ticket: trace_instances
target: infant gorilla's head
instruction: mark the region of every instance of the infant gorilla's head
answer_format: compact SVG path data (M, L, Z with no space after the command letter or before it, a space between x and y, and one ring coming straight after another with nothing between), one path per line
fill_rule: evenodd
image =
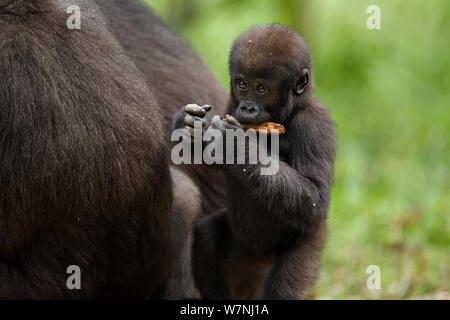
M301 105L301 101L310 91L311 70L312 66L308 48L301 37L293 30L283 26L273 24L253 27L238 38L234 44L230 56L231 91L233 108L232 113L239 122L257 124L270 121L280 123L285 122L289 116L297 107Z

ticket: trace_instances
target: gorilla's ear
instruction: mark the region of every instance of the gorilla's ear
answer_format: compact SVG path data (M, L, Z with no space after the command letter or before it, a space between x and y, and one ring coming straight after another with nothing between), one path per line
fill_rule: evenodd
M295 87L295 92L297 95L301 95L304 91L309 82L309 73L308 69L304 69L303 68L301 77L297 80Z

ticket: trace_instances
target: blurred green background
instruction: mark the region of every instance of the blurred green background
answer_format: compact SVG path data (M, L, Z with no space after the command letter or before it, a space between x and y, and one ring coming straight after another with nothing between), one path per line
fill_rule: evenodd
M312 1L296 0L263 1L249 0L146 0L165 21L188 40L224 86L228 87L227 58L233 39L252 25L271 22L277 22L297 29L309 45L315 68L316 94L330 109L338 127L338 150L330 216L330 229L328 243L323 259L321 279L311 297L321 299L361 299L450 298L450 111L450 0L384 0L316 0ZM378 265L381 270L382 290L369 290L366 285L368 265ZM368 30L366 8L374 3L381 8L381 30Z

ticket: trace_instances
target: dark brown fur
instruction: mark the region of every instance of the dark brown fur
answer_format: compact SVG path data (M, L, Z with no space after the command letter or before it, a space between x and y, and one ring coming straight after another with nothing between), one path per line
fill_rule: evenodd
M214 76L185 41L174 33L142 4L135 1L109 0L96 0L105 16L109 29L122 46L127 54L142 73L147 83L157 100L165 121L165 142L170 143L170 125L175 112L182 106L195 100L204 103L213 103L217 112L224 113L227 107L229 96L226 91L218 82ZM158 290L152 297L157 298L195 298L197 293L193 288L190 266L190 232L191 220L199 215L206 215L219 209L226 205L226 187L223 172L206 166L198 165L177 167L174 178L175 184L182 183L181 187L175 186L175 204L172 210L173 223L189 234L178 233L177 243L182 244L181 256L177 258L175 266ZM196 198L201 204L199 212L176 205ZM192 197L200 190L201 198Z
M0 73L1 135L0 224L0 298L41 298L144 297L159 283L175 252L170 241L171 225L170 217L171 191L166 149L159 131L162 120L158 112L157 101L149 94L146 84L133 64L104 26L97 9L88 2L81 1L69 4L79 4L83 13L83 29L75 31L67 30L64 3L51 1L20 1L18 15L13 6L3 7L0 17ZM66 267L77 264L82 270L82 289L70 291L66 286Z
M174 243L177 243L182 249L165 280L154 294L153 298L174 300L175 299L191 299L200 297L195 285L192 273L191 263L192 229L195 221L201 213L201 195L196 183L178 167L171 167L170 169L172 178L173 192L174 199L172 209L174 232Z
M100 8L90 1L14 0L0 0L0 209L0 298L141 298L151 295L167 274L182 248L181 240L190 233L178 235L180 225L185 217L171 210L172 191L168 163L167 135L162 134L169 124L163 123L180 104L197 99L212 99L227 95L191 50L161 22L136 1L94 1ZM66 8L70 5L79 5L82 13L82 30L68 30ZM78 265L81 269L82 289L70 291L66 286L68 265ZM224 191L219 188L213 193L224 198ZM212 199L203 206L215 206ZM199 86L191 85L196 78Z
M112 33L118 40L128 55L143 74L158 101L161 108L161 112L165 119L166 141L170 142L171 124L175 112L182 106L194 101L200 104L213 104L215 112L224 114L228 105L229 97L226 91L203 63L195 52L187 45L185 41L175 34L143 5L136 1L110 0L95 0L101 7L105 15ZM226 206L226 192L224 176L222 172L202 165L193 165L191 166L183 166L183 170L192 178L200 189L201 193L202 215L208 214Z

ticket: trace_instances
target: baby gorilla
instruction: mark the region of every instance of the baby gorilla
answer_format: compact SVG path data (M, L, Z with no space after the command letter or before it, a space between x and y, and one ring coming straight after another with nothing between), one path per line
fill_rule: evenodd
M252 28L236 40L230 55L231 91L231 101L226 122L219 115L213 118L212 127L221 130L242 128L240 123L257 124L270 121L282 124L286 129L286 134L280 135L279 170L275 175L260 175L262 164L224 165L227 175L229 207L198 221L194 231L193 268L196 283L203 297L209 299L239 299L261 297L265 299L303 299L315 282L319 270L321 253L325 238L335 151L335 128L327 109L313 96L312 65L307 47L300 36L294 30L278 25L266 25ZM194 121L199 120L203 121L210 106L202 107L188 104L173 122L192 131Z

